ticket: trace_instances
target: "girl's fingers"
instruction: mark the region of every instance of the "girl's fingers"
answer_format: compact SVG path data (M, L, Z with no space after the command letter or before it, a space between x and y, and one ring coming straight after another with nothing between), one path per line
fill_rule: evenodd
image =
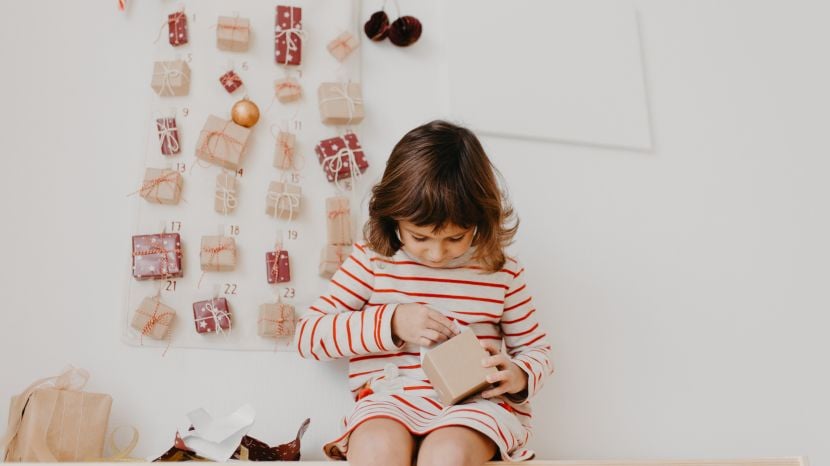
M481 346L487 350L490 355L495 355L499 353L500 351L498 348L491 343L480 341Z
M440 343L446 340L448 338L442 334L437 331L430 329L424 329L422 332L422 337L434 343Z
M438 332L444 335L445 337L450 338L454 336L454 334L452 330L437 322L433 320L429 319L426 324L428 328Z
M430 308L427 314L428 318L447 330L450 336L455 335L459 333L455 328L451 320L449 319L441 313Z
M505 355L501 354L497 354L483 359L482 362L483 367L495 367L500 368L505 367L508 361Z

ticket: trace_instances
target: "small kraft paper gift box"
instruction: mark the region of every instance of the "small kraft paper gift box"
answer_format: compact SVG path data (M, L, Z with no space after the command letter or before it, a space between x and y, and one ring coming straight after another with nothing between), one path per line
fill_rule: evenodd
M359 39L349 32L343 32L326 46L331 55L341 62L345 60L353 51L359 47Z
M190 86L191 71L187 63L182 60L174 60L172 61L155 61L154 66L151 87L160 96L184 96L188 94Z
M194 302L193 307L194 322L197 332L202 334L207 333L225 333L224 331L231 329L231 313L226 299L220 297L202 301Z
M327 244L334 245L351 245L353 241L352 234L352 225L349 201L349 198L342 196L334 196L326 199L327 229Z
M275 60L277 64L297 66L301 64L303 31L302 30L302 10L300 7L277 5L276 9L275 28Z
M179 278L183 276L182 261L182 252L180 236L178 233L160 233L162 234L137 235L132 237L132 255L133 259L132 266L133 276L139 280Z
M360 84L356 83L340 83L329 82L320 84L318 88L319 107L322 123L329 125L355 125L360 123L364 117L364 108Z
M246 18L219 16L217 24L217 46L219 50L238 52L243 52L248 50L250 38L250 21Z
M348 245L327 245L321 250L321 254L319 268L319 275L325 278L331 278L349 256L352 251L352 247Z
M160 144L161 153L168 156L180 153L180 148L179 137L176 119L173 117L155 119L158 132Z
M187 18L184 11L179 11L168 15L169 43L173 46L179 46L188 43L188 37Z
M196 154L197 158L224 168L235 171L239 169L244 155L251 130L235 123L210 114L201 132L197 143Z
M267 282L270 284L289 282L291 280L289 254L286 250L280 249L266 253L266 272Z
M222 236L203 236L201 241L200 258L200 263L202 271L231 271L235 269L237 258L237 249L234 237Z
M490 354L482 347L473 331L466 327L458 335L427 351L423 359L422 367L439 396L444 405L452 405L486 388L490 385L486 380L486 376L497 373L496 367L483 368L481 361Z
M98 460L102 458L112 400L109 395L81 391L89 378L89 373L82 369L70 368L58 376L37 380L19 395L12 397L10 406L8 430L0 440L0 448L5 449L4 462L82 462Z
M219 78L220 83L225 89L228 93L232 93L240 87L243 83L241 79L237 73L233 70L229 70Z
M217 175L216 182L216 189L214 207L216 212L226 215L233 212L237 205L237 182L234 174L224 172Z
M348 133L342 137L336 137L323 140L315 147L315 151L318 156L318 160L322 167L326 175L327 180L331 182L351 178L356 174L362 174L369 167L358 139L354 133Z
M149 202L154 203L172 205L178 204L181 196L183 180L182 174L177 171L168 169L146 168L144 178L139 192L141 197Z
M290 170L295 168L296 140L296 135L290 132L280 131L278 134L276 142L274 162L274 167L283 170Z
M279 217L283 219L292 220L299 213L301 197L301 186L291 183L274 181L269 184L268 192L266 196L266 214L275 218Z
M299 82L295 79L287 76L286 78L275 80L275 97L282 103L289 103L300 99L302 95L302 88Z
M162 303L159 296L149 296L144 298L135 312L131 323L131 327L140 332L141 337L148 337L157 340L163 340L167 338L170 332L173 323L176 317L176 313L174 309Z
M267 303L261 305L259 309L259 317L257 323L258 335L262 337L272 338L292 336L296 325L295 312L294 306L282 303Z

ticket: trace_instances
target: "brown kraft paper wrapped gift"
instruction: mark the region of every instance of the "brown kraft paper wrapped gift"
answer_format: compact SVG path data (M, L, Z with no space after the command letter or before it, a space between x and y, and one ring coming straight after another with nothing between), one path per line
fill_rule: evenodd
M481 365L482 359L488 356L487 351L483 348L472 330L466 329L456 336L428 351L424 357L422 365L424 371L444 404L449 405L454 404L482 390L490 385L486 380L487 375L496 373L497 369L493 367L486 368Z
M80 462L101 458L106 434L112 399L109 395L81 391L90 375L83 369L69 368L58 376L37 380L19 395L12 398L10 410L8 431L0 440L0 447L5 449L4 462Z

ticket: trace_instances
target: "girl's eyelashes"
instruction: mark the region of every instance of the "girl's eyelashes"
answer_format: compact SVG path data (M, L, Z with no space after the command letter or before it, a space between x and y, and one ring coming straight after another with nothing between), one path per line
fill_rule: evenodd
M412 237L415 241L420 242L426 241L426 238L424 237L420 237L412 236Z
M449 238L449 241L454 242L459 242L463 240L464 239L464 235L457 237ZM429 238L423 237L418 237L413 235L412 238L417 242L423 242L427 240Z

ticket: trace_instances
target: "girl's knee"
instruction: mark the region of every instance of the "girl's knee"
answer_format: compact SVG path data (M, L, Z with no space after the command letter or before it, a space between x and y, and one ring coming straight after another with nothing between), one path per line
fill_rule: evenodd
M409 466L411 462L414 442L412 437L406 429L400 423L387 419L373 419L362 424L353 431L349 439L347 455L350 466Z
M496 448L495 444L487 437L470 429L457 427L437 430L425 438L418 453L418 466L481 466L494 455Z

